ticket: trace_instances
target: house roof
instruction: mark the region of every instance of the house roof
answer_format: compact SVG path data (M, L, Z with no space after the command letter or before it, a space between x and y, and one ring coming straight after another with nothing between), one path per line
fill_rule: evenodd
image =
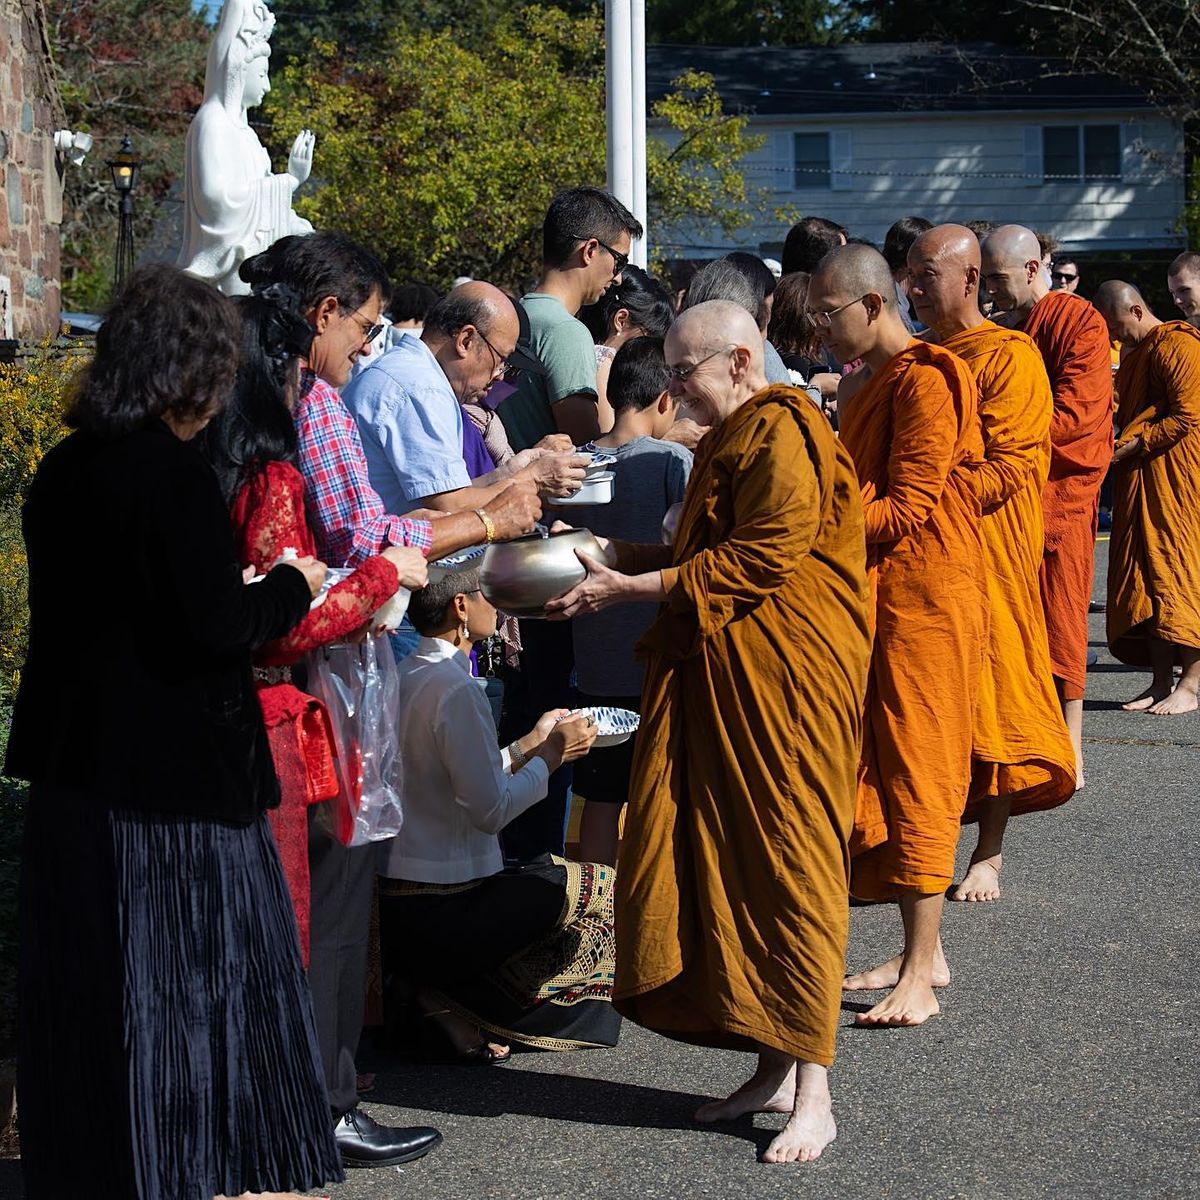
M1140 109L1153 107L1143 92L1108 75L1074 73L1063 60L1025 54L990 44L880 43L823 47L736 47L657 45L647 47L647 86L650 103L670 90L671 81L689 69L710 73L727 108L766 116L904 112L1063 111L1097 109Z

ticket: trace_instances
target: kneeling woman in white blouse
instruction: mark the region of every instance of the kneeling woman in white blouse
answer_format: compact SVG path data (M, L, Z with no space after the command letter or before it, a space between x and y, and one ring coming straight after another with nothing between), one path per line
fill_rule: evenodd
M565 718L565 709L545 714L531 732L501 751L484 691L471 673L469 656L474 643L496 632L497 612L480 594L477 568L445 574L413 595L407 615L422 637L416 651L401 663L400 753L404 774L404 823L400 833L383 847L380 914L384 973L392 992L405 985L415 993L419 1008L441 1028L459 1060L489 1064L507 1060L510 1041L553 1051L615 1045L621 1020L610 1004L614 979L613 868L602 864L580 864L549 856L514 869L505 869L498 834L512 820L545 796L550 774L561 764L584 756L595 739L596 727L587 717Z

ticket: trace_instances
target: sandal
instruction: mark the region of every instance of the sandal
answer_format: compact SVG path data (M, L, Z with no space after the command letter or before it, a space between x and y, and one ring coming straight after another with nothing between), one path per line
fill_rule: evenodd
M485 1041L470 1050L458 1052L455 1056L454 1061L462 1065L498 1066L506 1063L512 1058L512 1051L510 1047L502 1051L498 1051L489 1043Z

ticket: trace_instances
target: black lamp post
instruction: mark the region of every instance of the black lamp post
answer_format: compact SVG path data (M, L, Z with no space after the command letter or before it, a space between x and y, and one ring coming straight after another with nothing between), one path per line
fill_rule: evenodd
M106 163L111 173L113 184L119 196L119 233L116 253L114 281L117 288L134 266L133 213L132 194L136 185L141 162L135 156L130 136L125 134L119 154Z

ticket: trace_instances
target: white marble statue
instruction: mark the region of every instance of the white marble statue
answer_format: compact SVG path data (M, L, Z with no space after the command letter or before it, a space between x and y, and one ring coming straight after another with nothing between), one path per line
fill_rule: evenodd
M285 235L311 233L312 225L292 212L294 190L310 176L315 138L309 130L302 131L293 143L286 173L273 174L269 156L247 119L247 110L259 106L269 89L269 40L276 18L261 0L226 0L208 52L204 101L190 125L186 140L184 241L178 265L232 296L250 291L237 275L241 263Z

